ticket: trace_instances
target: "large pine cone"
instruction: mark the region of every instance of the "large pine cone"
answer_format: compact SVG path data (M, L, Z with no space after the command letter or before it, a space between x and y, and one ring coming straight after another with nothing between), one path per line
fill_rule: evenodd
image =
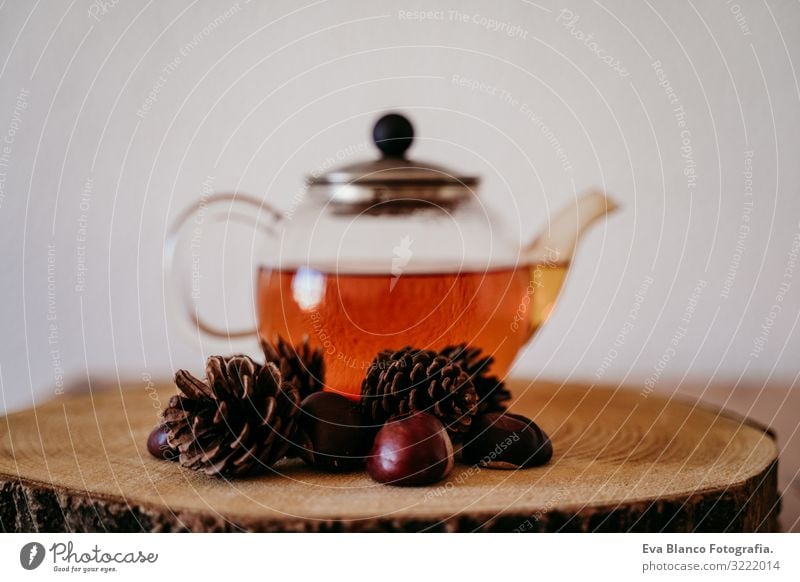
M439 418L451 434L467 432L477 409L477 395L470 377L453 361L432 351L414 349L407 347L395 352L383 351L373 361L362 383L361 404L366 418L374 424L381 424L393 417L423 411L433 414Z
M279 369L271 362L262 367L247 356L220 357L212 356L207 360L206 381L200 380L185 370L178 371L174 380L181 394L172 396L163 415L170 446L178 449L180 465L212 475L236 476L242 475L273 464L284 456L293 439L299 408L299 392L294 384L283 380Z
M464 343L446 347L439 354L450 359L457 364L468 374L474 385L478 398L478 413L493 412L501 412L507 409L506 403L511 399L511 394L503 382L496 377L487 374L495 359L491 356L483 357L479 348L470 348Z
M261 339L261 344L266 360L276 365L279 369L285 381L292 382L296 385L300 393L301 401L310 394L321 390L324 386L324 376L325 372L323 352L320 348L311 348L307 335L299 346L294 346L279 337L276 344Z

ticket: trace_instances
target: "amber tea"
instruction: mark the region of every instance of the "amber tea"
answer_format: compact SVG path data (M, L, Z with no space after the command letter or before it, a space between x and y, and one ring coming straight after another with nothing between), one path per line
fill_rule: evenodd
M546 320L560 291L567 268L567 264L549 264L474 272L419 274L349 274L326 272L305 267L289 270L260 269L257 288L260 336L274 342L279 336L293 343L299 343L305 335L325 353L326 387L355 397L359 394L361 381L374 356L381 350L396 349L409 345L420 348L435 349L464 342L481 349L495 358L492 373L501 377L506 375L518 350Z

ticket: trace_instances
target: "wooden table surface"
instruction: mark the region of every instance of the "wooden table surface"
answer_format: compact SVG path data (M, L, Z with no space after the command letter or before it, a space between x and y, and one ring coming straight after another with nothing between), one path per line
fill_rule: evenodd
M61 397L41 406L0 418L0 525L3 530L134 531L190 530L195 531L331 531L420 531L527 530L538 531L702 531L774 529L777 504L776 440L762 426L688 400L608 387L565 386L516 380L509 383L517 399L511 409L532 417L552 436L555 453L550 465L523 471L493 471L459 464L444 483L423 489L380 486L362 472L333 475L312 470L295 460L280 462L274 474L232 481L210 478L149 457L144 446L147 434L157 421L157 403L164 403L175 388L168 383L149 392L139 383ZM733 406L742 411L750 400L760 405L755 416L763 420L775 409L779 423L789 423L789 414L769 397L750 399L739 392ZM784 527L796 528L796 488L788 487L792 500L784 506ZM797 443L785 428L782 443ZM718 403L724 395L715 393L704 400ZM782 466L785 481L793 471Z
M768 387L741 385L733 389L727 384L714 384L709 386L695 385L681 389L684 395L737 413L750 418L772 429L776 435L780 452L779 471L779 487L782 494L782 505L780 517L781 531L800 532L800 383L794 385L790 382L780 385L772 381Z

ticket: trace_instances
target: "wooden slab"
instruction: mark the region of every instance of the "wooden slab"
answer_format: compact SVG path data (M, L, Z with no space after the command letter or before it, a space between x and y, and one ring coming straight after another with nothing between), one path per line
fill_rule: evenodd
M396 488L376 484L364 473L333 475L312 471L296 460L280 462L274 475L231 481L210 478L149 457L145 447L147 434L158 421L158 411L175 389L168 384L148 391L143 385L62 397L36 408L0 418L0 529L7 531L463 531L775 531L778 511L776 442L768 430L748 421L697 405L633 391L575 386L533 385L516 380L511 386L517 399L512 409L534 418L552 437L556 454L549 466L521 471L496 471L457 464L447 481L427 488Z

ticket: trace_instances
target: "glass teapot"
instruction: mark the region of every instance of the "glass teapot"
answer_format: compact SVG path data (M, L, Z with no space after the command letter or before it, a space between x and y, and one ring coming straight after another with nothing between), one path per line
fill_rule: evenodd
M404 117L394 113L383 116L373 128L374 143L383 155L377 160L349 165L309 179L308 195L295 211L285 216L262 200L236 194L218 194L182 213L167 239L165 267L168 275L175 273L172 265L180 236L200 213L228 220L243 218L266 230L275 243L258 258L256 292L257 330L233 332L218 329L202 321L191 301L185 303L190 320L199 330L214 336L230 338L256 333L271 343L281 338L295 345L306 341L324 351L327 389L358 398L362 377L379 351L407 346L437 350L449 345L466 344L494 357L491 373L504 378L518 352L549 317L560 291L576 244L586 228L616 207L603 193L590 192L549 220L547 231L525 247L506 239L504 231L477 198L478 178L460 175L434 164L409 159L406 154L414 139L413 125Z

